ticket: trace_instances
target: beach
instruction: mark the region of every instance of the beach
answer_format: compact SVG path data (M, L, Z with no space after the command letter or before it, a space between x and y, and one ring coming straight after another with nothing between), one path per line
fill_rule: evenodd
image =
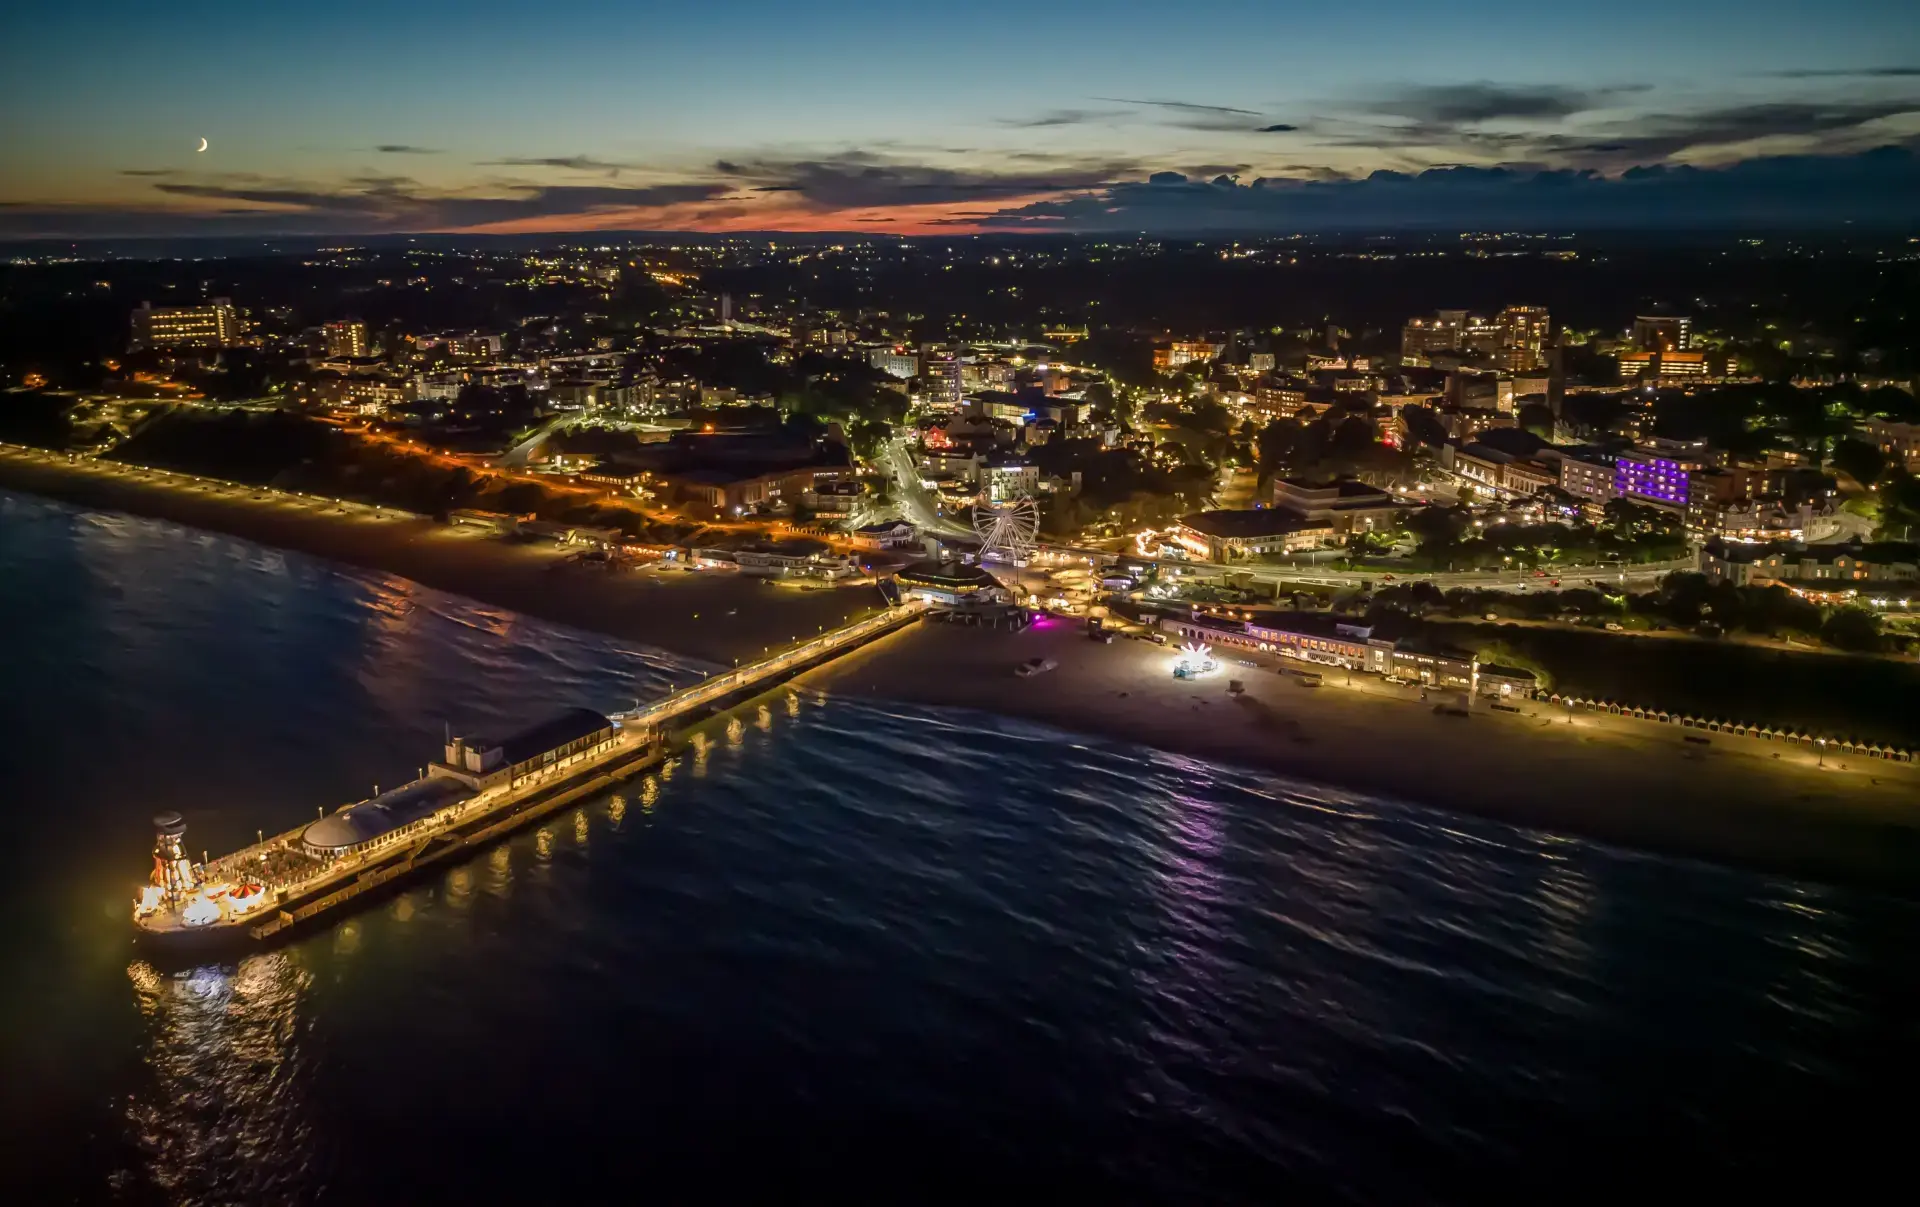
M1079 624L1061 620L1019 634L931 622L884 639L806 677L807 685L832 694L986 711L1197 758L1266 768L1302 779L1639 847L1813 878L1912 893L1920 863L1920 768L1865 758L1816 757L1812 751L1717 733L1705 747L1682 738L1693 731L1526 702L1519 713L1498 712L1478 702L1467 717L1439 714L1416 690L1328 669L1321 687L1306 687L1300 676L1277 673L1278 659L1223 659L1219 673L1193 682L1172 678L1173 648L1136 640L1092 643ZM1027 678L1014 674L1019 662L1038 657L1054 660L1058 668Z
M1413 690L1331 671L1317 689L1277 672L1271 658L1247 667L1228 657L1219 675L1189 683L1172 678L1172 649L1136 640L1094 643L1077 622L1048 618L1023 633L930 623L895 634L801 679L807 688L858 698L980 710L1182 755L1269 769L1302 779L1645 848L1911 893L1920 865L1920 769L1875 759L1829 757L1821 767L1812 752L1717 733L1706 746L1687 742L1675 727L1525 704L1517 715L1477 705L1466 717L1439 714ZM116 467L0 448L0 486L93 508L153 517L386 573L536 617L633 640L722 666L869 611L880 602L871 584L809 589L775 585L731 572L603 571L566 565L555 545L513 542L410 515L218 484L194 484ZM1013 673L1020 661L1051 657L1058 668L1026 679Z
M551 542L509 541L477 528L448 526L414 514L144 471L107 462L80 461L0 446L0 487L86 507L161 519L407 579L534 617L638 641L719 666L751 660L771 648L846 622L884 602L870 582L808 588L774 583L728 571L608 570L567 563L568 550Z

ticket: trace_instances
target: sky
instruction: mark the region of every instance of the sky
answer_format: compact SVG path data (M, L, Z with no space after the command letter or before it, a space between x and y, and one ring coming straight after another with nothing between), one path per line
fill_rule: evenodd
M24 0L9 8L0 61L0 236L641 230L1278 232L1341 228L1660 226L1920 221L1920 26L1908 0L1617 0L1608 6L1497 2L1223 0L898 3L719 0L274 4Z

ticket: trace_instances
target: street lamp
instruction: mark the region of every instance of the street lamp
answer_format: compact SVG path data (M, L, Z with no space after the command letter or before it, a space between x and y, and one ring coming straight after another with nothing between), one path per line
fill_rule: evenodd
M1827 743L1825 738L1817 739L1818 755L1818 766L1824 767L1824 754Z

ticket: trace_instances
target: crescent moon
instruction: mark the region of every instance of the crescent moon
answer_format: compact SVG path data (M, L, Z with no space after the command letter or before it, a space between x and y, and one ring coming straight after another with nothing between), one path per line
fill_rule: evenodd
M197 152L205 152L208 148L208 141L205 137L201 137L197 148Z

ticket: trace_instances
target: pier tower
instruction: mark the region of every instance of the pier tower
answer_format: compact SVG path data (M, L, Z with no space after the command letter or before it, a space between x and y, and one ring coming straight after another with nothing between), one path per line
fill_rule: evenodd
M169 901L177 902L198 887L198 879L191 861L183 850L182 841L186 828L184 820L176 811L155 816L156 839L154 880Z

